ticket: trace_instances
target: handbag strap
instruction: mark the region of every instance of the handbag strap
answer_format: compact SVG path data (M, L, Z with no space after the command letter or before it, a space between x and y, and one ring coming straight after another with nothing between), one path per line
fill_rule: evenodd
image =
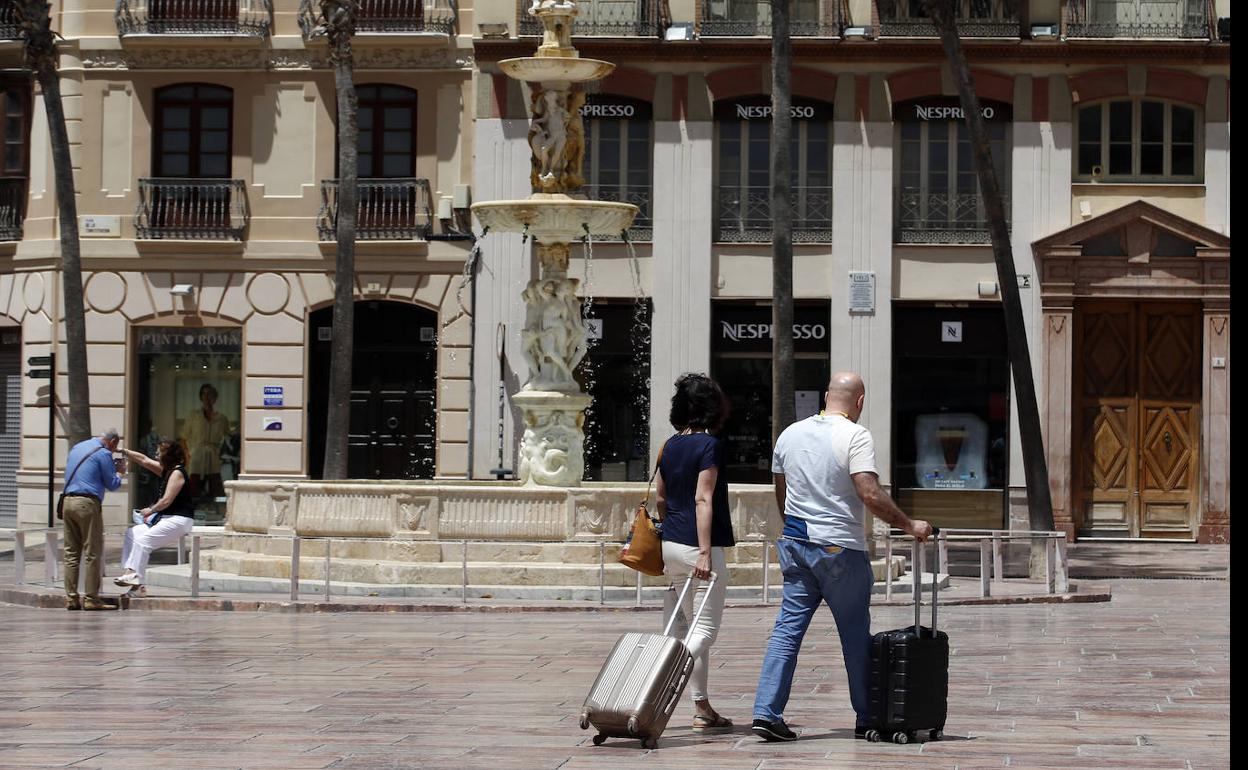
M63 488L63 489L67 489L72 482L78 471L86 462L92 456L97 452L105 448L102 445L97 447L87 454L74 468L67 479Z
M665 449L670 438L661 446L656 459L654 469L649 479L645 495L641 503L642 506L648 506L650 492L655 478L659 471L662 456Z

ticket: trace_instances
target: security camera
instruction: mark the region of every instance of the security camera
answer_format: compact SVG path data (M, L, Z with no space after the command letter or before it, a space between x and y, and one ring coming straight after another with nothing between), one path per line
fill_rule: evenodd
M191 284L176 284L170 289L170 293L175 296L181 296L185 297L193 295L194 291L194 286Z

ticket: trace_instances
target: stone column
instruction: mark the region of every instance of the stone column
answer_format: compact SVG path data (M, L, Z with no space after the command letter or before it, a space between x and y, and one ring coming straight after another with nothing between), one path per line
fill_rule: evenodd
M1204 543L1230 543L1230 315L1229 302L1221 301L1206 301L1203 311L1203 343L1201 481L1202 492L1201 517L1197 532L1198 541ZM1214 365L1220 359L1221 366Z
M686 371L710 372L710 304L712 280L711 242L713 159L713 123L708 120L688 121L672 120L655 122L653 189L654 237L652 291L653 311L651 357L651 467L665 438L673 433L668 418L674 380Z
M1074 486L1079 481L1072 478L1072 449L1075 445L1071 432L1072 422L1073 344L1073 306L1066 303L1058 306L1045 306L1042 327L1044 353L1041 384L1037 389L1041 404L1042 424L1045 436L1046 452L1055 527L1066 533L1069 540L1074 538L1076 515L1072 508Z

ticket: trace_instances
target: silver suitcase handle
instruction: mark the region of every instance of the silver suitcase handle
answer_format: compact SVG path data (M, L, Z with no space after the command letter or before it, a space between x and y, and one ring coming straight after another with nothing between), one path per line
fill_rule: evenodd
M709 578L706 593L696 609L694 616L689 623L689 628L683 642L687 646L694 630L710 597L710 589L718 578L717 572L712 571ZM677 614L683 606L683 600L690 586L695 578L690 574L683 585L676 602L675 607L663 631L664 636L669 635Z

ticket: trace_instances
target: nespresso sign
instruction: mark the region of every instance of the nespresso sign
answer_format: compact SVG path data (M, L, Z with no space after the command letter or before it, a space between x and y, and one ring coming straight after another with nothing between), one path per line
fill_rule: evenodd
M715 104L714 116L718 120L770 121L772 114L772 106L770 97L750 97L745 99L720 101ZM802 121L830 121L833 117L833 105L829 103L805 99L794 99L790 106L790 115L793 120Z
M652 105L647 102L626 97L608 94L588 94L579 114L584 118L650 120L652 116Z
M717 352L770 352L774 332L771 307L764 305L725 303L714 303L712 314L712 335L713 349ZM826 302L818 305L799 305L794 307L794 320L792 333L795 350L801 352L825 352L830 350L829 329L830 308Z
M897 120L938 121L954 120L960 121L965 119L965 114L957 98L940 98L916 100L897 105L894 112ZM1012 106L1008 104L981 100L980 107L984 120L992 122L1007 122L1012 120Z

